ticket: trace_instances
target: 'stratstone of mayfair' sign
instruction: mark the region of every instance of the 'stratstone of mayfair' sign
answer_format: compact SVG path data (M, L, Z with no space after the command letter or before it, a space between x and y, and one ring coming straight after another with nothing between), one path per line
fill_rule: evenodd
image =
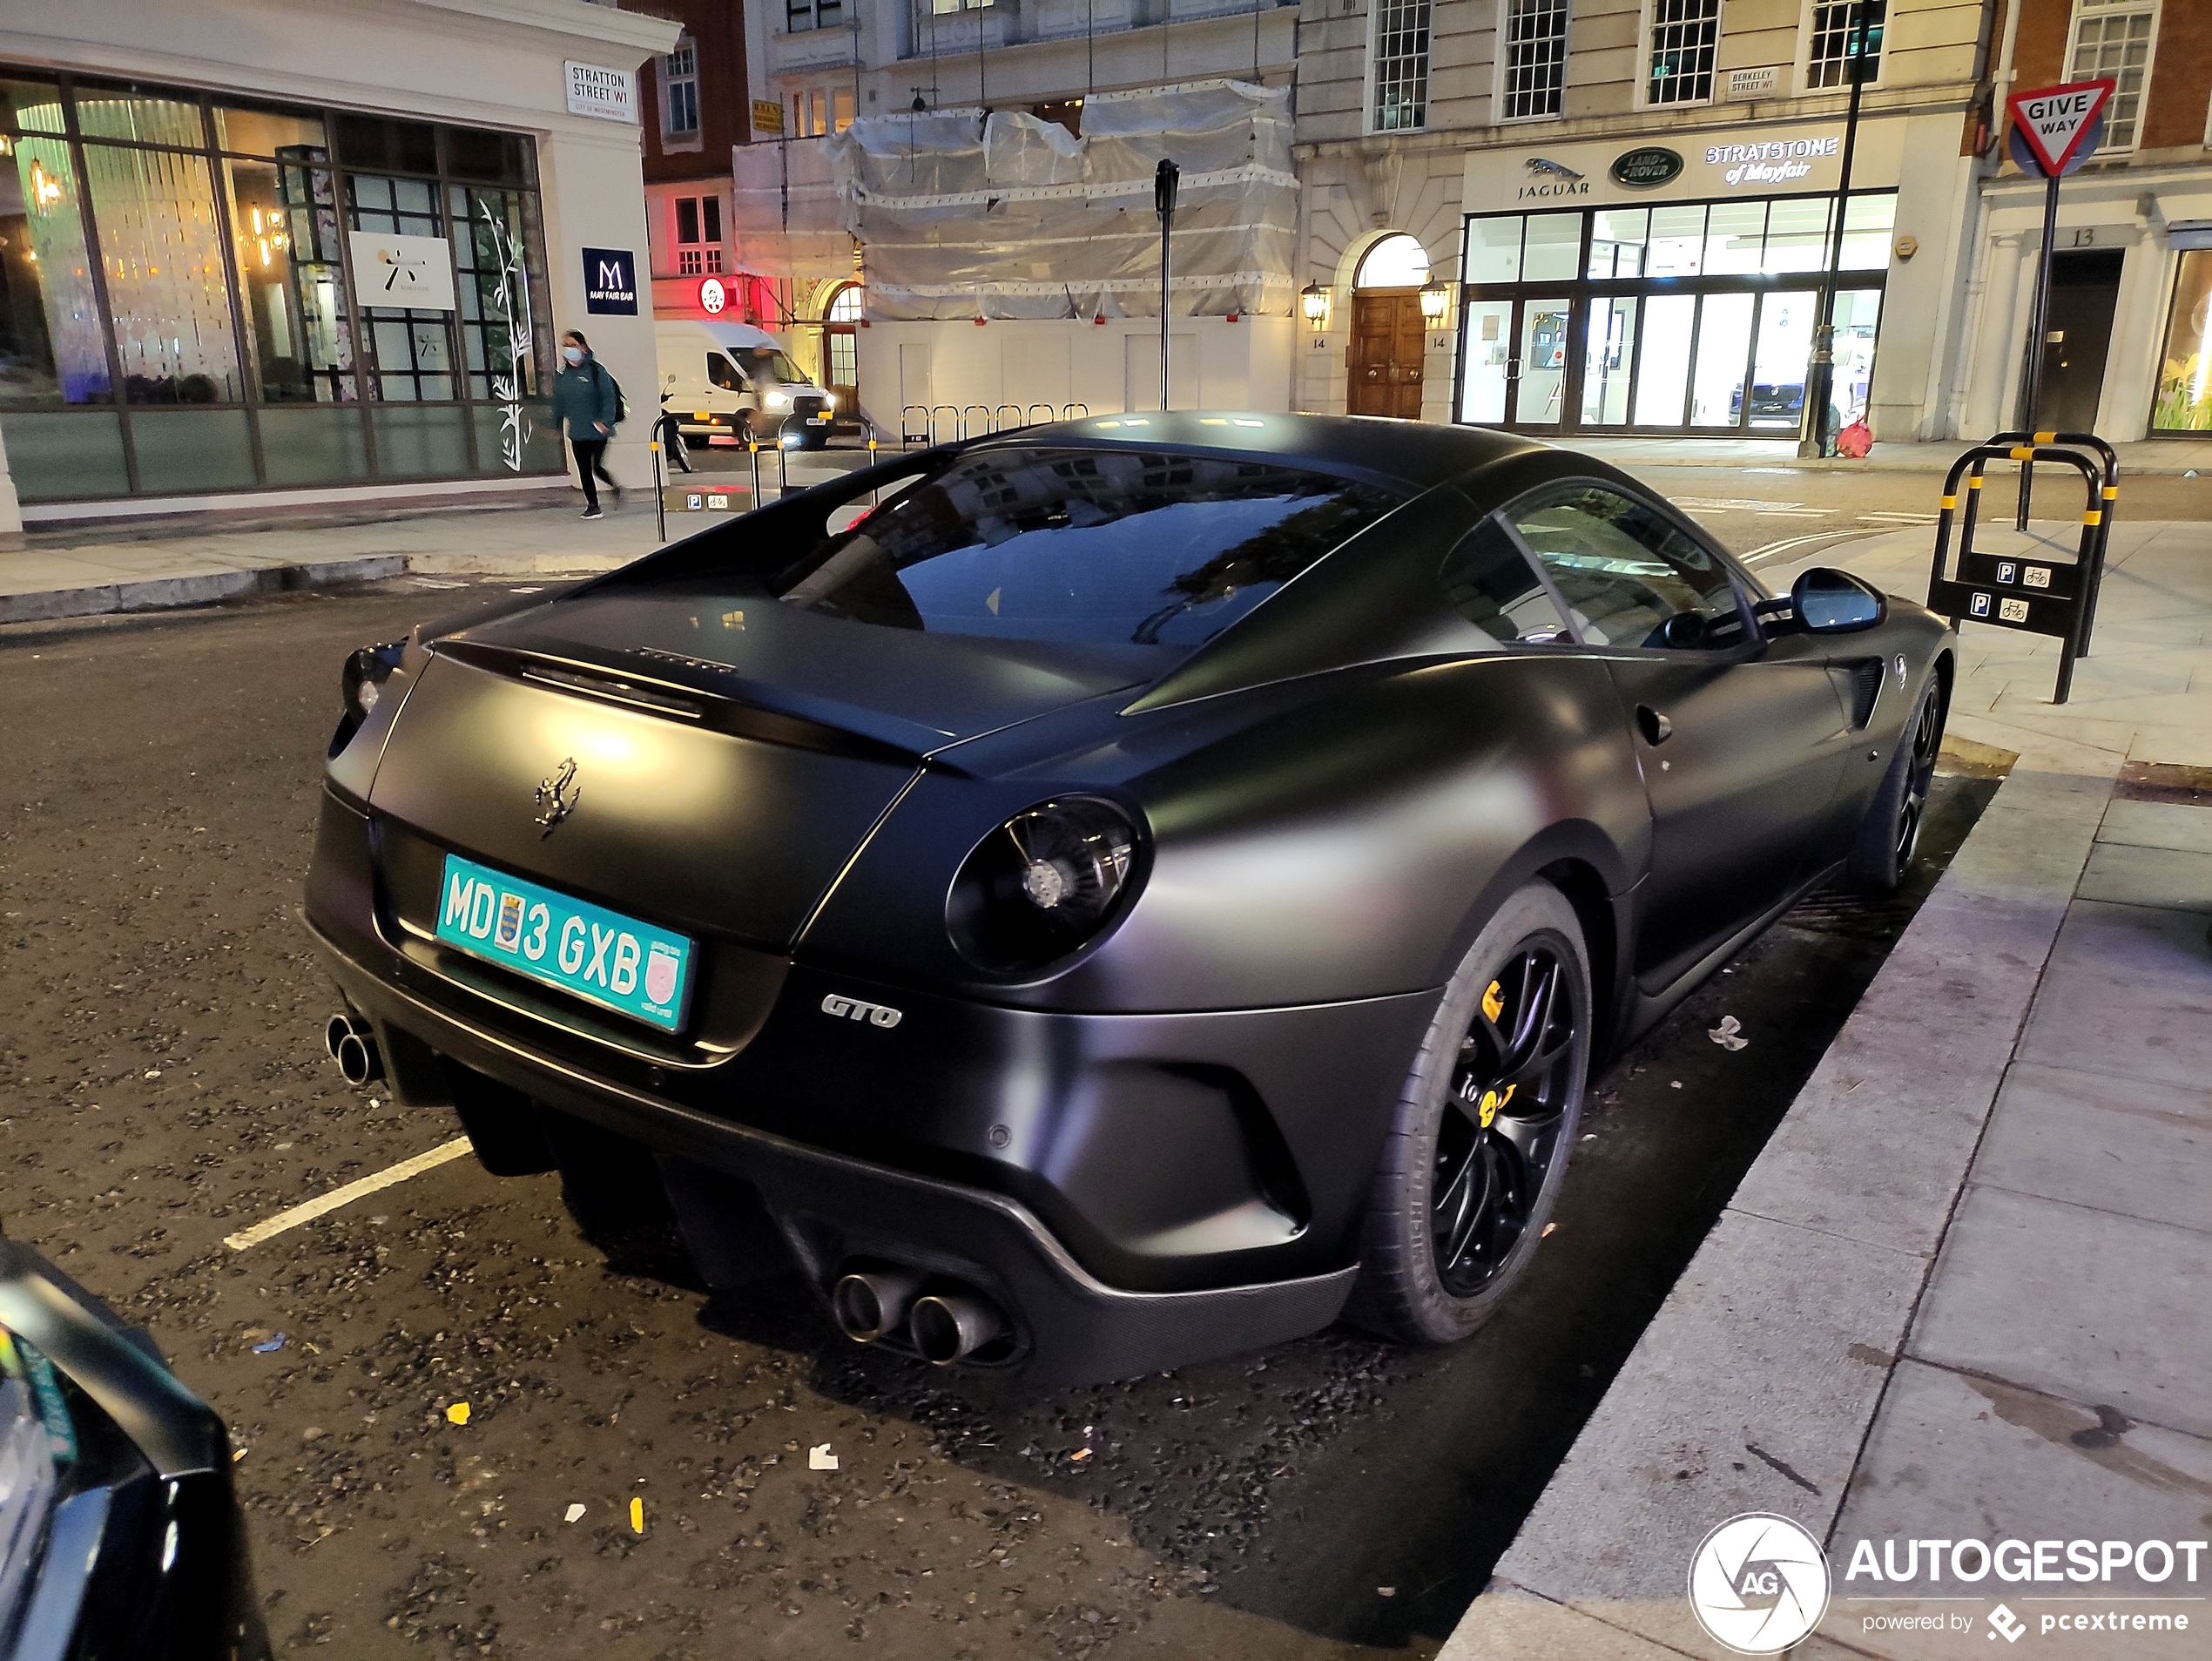
M1682 174L1684 165L1683 157L1673 150L1659 146L1643 146L1626 152L1613 160L1609 172L1615 182L1631 188L1656 188L1670 183Z

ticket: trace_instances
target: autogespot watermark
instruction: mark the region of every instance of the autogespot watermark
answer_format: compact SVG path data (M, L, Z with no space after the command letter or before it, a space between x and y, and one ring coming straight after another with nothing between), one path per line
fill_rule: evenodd
M1716 1642L1740 1654L1777 1655L1817 1631L1829 1609L1831 1593L1856 1604L1978 1603L1948 1593L1949 1587L1994 1580L2018 1588L2146 1584L2162 1589L2153 1596L2014 1590L2006 1594L2017 1602L2060 1606L2020 1613L2000 1601L1990 1609L1845 1610L1863 1633L1975 1633L2011 1646L2025 1636L2188 1634L2205 1612L2178 1605L2205 1602L2197 1586L2209 1543L2202 1540L1860 1538L1853 1543L1839 1590L1819 1542L1795 1520L1775 1514L1750 1513L1732 1517L1709 1532L1692 1557L1688 1597L1699 1624Z

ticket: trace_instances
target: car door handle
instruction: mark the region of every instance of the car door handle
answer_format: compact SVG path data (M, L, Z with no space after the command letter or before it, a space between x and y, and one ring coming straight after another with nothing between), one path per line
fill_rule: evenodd
M1664 743L1671 735L1673 730L1671 723L1666 716L1647 706L1638 705L1635 712L1637 725L1647 743L1655 746Z

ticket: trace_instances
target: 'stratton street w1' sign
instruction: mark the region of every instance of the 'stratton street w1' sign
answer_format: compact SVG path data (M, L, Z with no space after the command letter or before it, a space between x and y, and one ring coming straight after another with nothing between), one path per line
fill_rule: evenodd
M2102 78L2011 95L2006 103L2012 119L2047 176L2060 175L2089 132L2094 121L2114 91L2114 80Z

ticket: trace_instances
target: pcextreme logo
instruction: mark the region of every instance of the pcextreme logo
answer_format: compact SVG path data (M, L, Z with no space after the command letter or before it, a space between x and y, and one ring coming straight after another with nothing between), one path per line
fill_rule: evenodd
M1812 1633L1826 1611L1830 1593L1830 1570L1818 1541L1795 1521L1774 1514L1750 1513L1730 1518L1710 1532L1695 1552L1689 1574L1688 1597L1700 1624L1715 1641L1738 1653L1759 1656L1779 1654Z

